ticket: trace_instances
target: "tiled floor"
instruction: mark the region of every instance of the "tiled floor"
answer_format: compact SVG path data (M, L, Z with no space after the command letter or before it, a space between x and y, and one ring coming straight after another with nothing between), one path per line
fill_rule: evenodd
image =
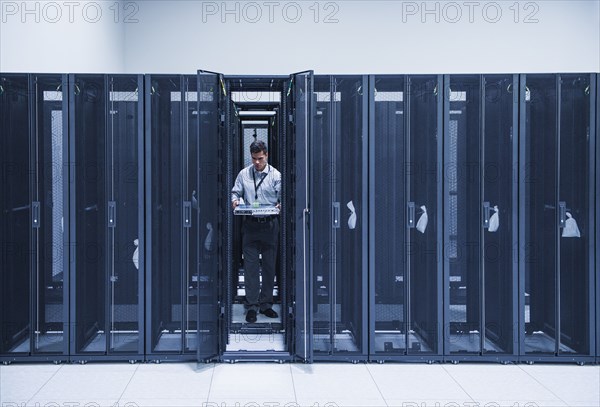
M327 363L301 364L250 363L224 364L168 363L156 364L90 363L86 365L18 364L0 367L0 407L37 406L41 407L152 406L260 407L333 406L480 407L510 406L515 407L558 406L600 406L600 366L552 365L544 364L524 365L468 364L340 364Z

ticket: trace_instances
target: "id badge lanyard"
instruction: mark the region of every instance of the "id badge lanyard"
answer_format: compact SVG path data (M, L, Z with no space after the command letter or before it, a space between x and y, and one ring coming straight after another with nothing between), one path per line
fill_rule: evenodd
M258 184L256 182L255 172L256 172L254 168L253 167L252 173L254 185L255 193L255 198L253 204L253 206L257 206L259 205L258 200L258 190L268 175L270 171L270 165L268 164L267 163L268 167L267 174L260 180Z

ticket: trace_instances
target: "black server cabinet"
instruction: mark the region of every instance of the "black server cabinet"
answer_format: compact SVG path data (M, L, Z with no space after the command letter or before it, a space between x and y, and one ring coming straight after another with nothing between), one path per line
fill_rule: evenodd
M312 294L313 345L314 359L366 361L368 353L368 315L367 311L368 291L367 271L368 267L368 201L367 197L368 145L368 76L315 76L313 101L317 104L314 118L312 146L312 172L313 270Z
M369 157L370 163L369 186L370 212L370 359L382 362L386 360L426 361L441 360L442 344L442 262L442 80L442 75L406 76L370 76L370 140Z
M445 75L445 167L444 180L445 190L444 235L445 293L444 326L445 330L444 355L447 360L514 360L516 352L517 266L514 250L517 240L517 185L515 181L518 147L518 77L514 75Z
M71 360L83 362L89 360L142 360L144 352L144 280L143 276L144 264L143 167L143 75L104 75L76 74L69 77L70 87L69 125L70 137L70 159L73 166L70 199L72 218L70 233L74 248L71 258Z
M146 210L148 258L146 276L146 351L148 360L195 360L197 356L198 330L198 278L200 222L199 217L198 164L198 104L197 77L193 75L146 75L146 105Z
M198 200L196 213L199 220L196 240L198 253L195 266L197 278L197 305L198 331L197 360L204 361L216 359L223 348L222 336L223 319L222 292L223 256L222 233L224 220L221 208L229 208L229 192L223 189L223 138L222 103L226 96L224 87L223 75L199 70L197 78L197 101L198 130L197 169Z
M0 74L0 139L2 186L1 232L0 305L0 360L6 363L16 360L40 361L44 360L63 361L68 359L68 252L69 208L68 196L67 79L66 75L20 74Z
M520 78L520 226L520 350L520 360L531 362L536 360L585 362L594 360L594 230L595 194L594 190L595 112L595 74L527 74Z
M594 259L595 263L595 270L596 286L595 290L596 302L596 329L595 333L596 339L596 363L600 363L600 264L598 258L600 251L600 200L596 197L595 201L596 213L596 228L594 237L596 244L596 255ZM600 135L600 75L596 73L596 111L595 122L596 136ZM600 189L600 142L596 141L596 146L595 184L596 190L596 195Z

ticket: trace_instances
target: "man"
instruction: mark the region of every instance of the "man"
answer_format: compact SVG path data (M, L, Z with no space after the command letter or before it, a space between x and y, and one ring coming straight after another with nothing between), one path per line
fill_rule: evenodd
M278 314L272 309L273 301L273 292L279 231L279 217L274 215L260 217L252 216L244 216L244 222L242 228L242 243L245 271L246 313L246 322L255 323L257 319L257 311L270 318L277 318ZM281 173L268 163L268 152L266 144L261 141L255 141L249 146L253 164L240 171L233 186L231 199L233 210L240 204L241 198L246 204L261 205L273 205L280 209L281 183ZM262 254L262 289L260 288L259 271L259 254Z

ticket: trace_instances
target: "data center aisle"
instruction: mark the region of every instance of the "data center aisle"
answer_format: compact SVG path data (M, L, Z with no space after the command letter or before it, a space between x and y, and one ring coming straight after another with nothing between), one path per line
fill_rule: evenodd
M228 364L167 363L152 364L99 363L83 365L20 364L0 367L0 405L5 406L217 406L451 406L600 406L600 366L552 365L432 364L335 364L331 363L303 364L246 363Z

